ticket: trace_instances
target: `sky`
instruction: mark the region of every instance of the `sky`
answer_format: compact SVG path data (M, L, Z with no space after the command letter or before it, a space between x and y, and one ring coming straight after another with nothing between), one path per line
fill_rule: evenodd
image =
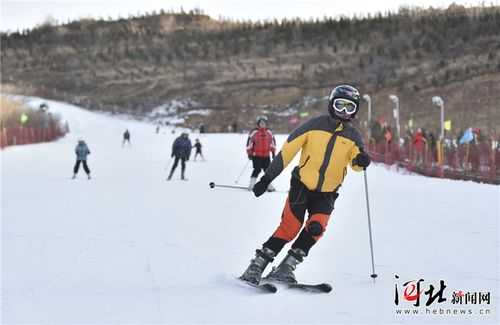
M14 31L34 27L50 19L60 22L65 22L82 18L95 17L110 18L127 17L132 14L164 10L178 10L182 7L186 11L196 8L200 8L207 14L216 19L223 17L241 20L257 20L291 18L321 18L325 16L340 16L365 15L369 13L395 11L402 6L415 6L427 8L431 6L435 8L447 8L452 2L468 6L482 4L480 3L499 5L500 0L481 1L473 0L464 1L460 0L386 0L382 1L368 0L351 0L347 1L323 0L254 0L250 1L222 0L135 0L28 0L0 0L0 31Z

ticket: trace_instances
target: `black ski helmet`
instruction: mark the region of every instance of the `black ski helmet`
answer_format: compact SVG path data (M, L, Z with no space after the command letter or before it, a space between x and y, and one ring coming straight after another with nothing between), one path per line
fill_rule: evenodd
M359 110L360 100L360 94L359 90L355 87L347 84L343 84L335 87L331 92L329 98L328 109L329 113L332 117L347 121L352 120L355 116ZM334 101L337 99L345 99L354 103L355 105L355 112L348 114L340 114L334 107Z
M266 116L262 115L263 116L257 116L256 121L257 126L259 126L260 122L263 121L267 123L268 122L268 118Z

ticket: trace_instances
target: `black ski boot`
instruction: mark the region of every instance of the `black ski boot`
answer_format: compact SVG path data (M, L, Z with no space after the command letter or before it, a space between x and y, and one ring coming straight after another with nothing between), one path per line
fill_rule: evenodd
M265 279L272 281L281 282L291 284L297 283L294 273L293 273L297 265L301 263L306 255L304 251L298 248L289 250L287 255L284 259L278 266L279 267L274 267Z
M268 264L274 260L275 254L271 249L265 247L262 249L257 249L256 252L255 258L251 260L250 264L246 270L240 278L240 279L251 283L257 285L259 284L264 270Z

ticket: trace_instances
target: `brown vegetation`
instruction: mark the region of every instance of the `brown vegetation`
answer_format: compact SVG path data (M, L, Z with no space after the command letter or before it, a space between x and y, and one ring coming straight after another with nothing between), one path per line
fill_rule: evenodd
M22 101L9 98L5 96L0 96L0 128L13 128L22 126L27 127L42 128L47 127L49 123L59 124L60 117L58 115L54 116L48 112L47 112L45 107L35 110L27 106ZM28 118L24 123L21 123L21 116L24 115Z
M304 98L322 99L337 82L353 82L372 96L374 115L392 121L392 105L387 94L396 93L400 97L402 125L411 118L424 127L437 129L439 112L431 103L431 96L439 95L445 100L447 119L452 118L454 128L477 127L500 130L500 7L467 8L453 6L446 10L401 9L398 13L351 19L344 18L309 21L291 20L252 23L246 22L216 21L199 12L174 14L161 12L117 21L81 20L58 26L47 25L33 30L1 35L2 84L11 83L22 89L32 87L35 94L69 101L89 108L143 114L171 99L192 98L204 108L209 107L214 111L209 118L192 116L185 123L192 126L204 120L210 130L225 130L227 125L237 120L239 126L250 127L254 117L264 111L268 113L277 130L289 131L288 116L277 115L290 107L298 112L308 111L313 115L324 111L326 102L319 100L309 104ZM366 119L366 112L360 112L361 121Z

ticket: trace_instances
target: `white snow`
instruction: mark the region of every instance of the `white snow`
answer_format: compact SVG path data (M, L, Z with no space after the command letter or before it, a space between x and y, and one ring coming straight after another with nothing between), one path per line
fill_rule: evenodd
M2 296L1 300L2 322L7 324L262 324L449 323L499 323L499 186L399 174L382 166L371 166L368 171L377 279L375 283L370 279L371 269L363 174L349 171L325 235L295 273L304 282L330 282L334 288L333 293L320 295L294 291L281 287L276 295L263 295L237 281L256 249L272 234L279 222L286 193L271 193L257 199L249 191L209 189L209 181L232 185L247 160L245 150L246 135L230 134L191 135L191 139L200 138L207 162L188 162L187 172L188 182L179 181L179 169L172 182L165 181L172 141L177 134L166 133L156 134L154 125L96 114L62 103L47 101L52 112L58 112L69 122L71 133L55 143L11 147L1 151L2 177ZM416 315L397 316L394 303L395 273L400 276L399 289L403 282L423 278L425 287L445 279L447 303L431 305L428 309L473 308L474 315ZM94 179L88 181L81 170L78 180L71 180L75 141L82 136L90 147L89 165ZM457 306L450 303L451 290L491 292L491 305ZM277 189L287 189L291 167L274 182ZM124 129L130 129L132 147L120 147ZM249 167L240 183L246 186L250 171ZM492 310L490 315L479 315L479 308ZM32 99L31 104L38 105L42 99ZM404 301L399 307L410 308L410 304ZM286 136L278 136L280 144Z
M201 104L193 100L188 98L189 99L175 99L168 102L164 104L154 108L148 115L151 120L156 122L160 121L164 123L168 122L168 123L172 125L184 123L186 117L190 115L196 115L207 116L212 113L212 109L194 109L201 106Z
M211 114L212 110L210 109L199 109L197 110L192 110L185 113L185 115L196 115L207 116Z

